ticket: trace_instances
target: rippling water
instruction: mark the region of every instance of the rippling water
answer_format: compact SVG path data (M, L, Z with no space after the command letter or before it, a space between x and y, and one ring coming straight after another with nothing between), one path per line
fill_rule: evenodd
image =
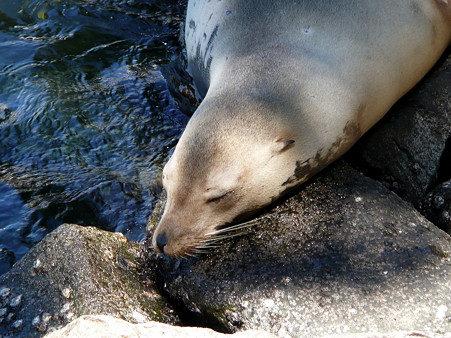
M57 0L14 1L0 0L0 274L8 270L13 262L20 258L46 234L64 222L70 222L123 232L129 239L138 241L144 239L146 219L152 210L156 184L162 166L188 119L176 107L168 91L166 81L160 69L178 49L178 33L183 14L182 6L177 1Z

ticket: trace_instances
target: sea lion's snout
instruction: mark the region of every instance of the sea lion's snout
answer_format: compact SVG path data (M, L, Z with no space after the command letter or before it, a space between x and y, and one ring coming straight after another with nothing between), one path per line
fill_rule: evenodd
M156 244L155 246L157 250L161 253L164 253L164 249L165 247L168 243L168 238L166 234L166 232L165 232L158 234L156 237Z
M176 258L193 255L197 248L200 244L199 241L202 240L203 234L192 227L188 227L187 224L191 224L189 221L185 222L174 218L173 215L168 216L163 216L154 232L152 240L152 245L156 253L165 255ZM169 214L174 214L175 212L170 211Z
M152 245L155 251L160 254L163 254L175 257L180 256L180 255L176 253L174 249L177 245L177 240L171 237L171 233L167 233L166 229L161 229L161 231L160 232L158 228L153 235L152 241Z

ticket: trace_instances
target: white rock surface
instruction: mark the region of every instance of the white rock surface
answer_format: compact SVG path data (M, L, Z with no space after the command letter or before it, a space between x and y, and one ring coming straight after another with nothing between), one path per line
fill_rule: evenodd
M149 322L141 324L133 324L121 319L110 316L102 315L93 316L87 315L79 318L73 321L61 329L54 331L46 335L45 338L59 338L63 337L76 338L89 336L91 338L100 338L106 337L110 338L121 337L158 337L213 338L227 337L248 338L271 338L275 336L263 331L252 330L236 333L232 335L219 333L207 328L173 326L166 324L155 322Z

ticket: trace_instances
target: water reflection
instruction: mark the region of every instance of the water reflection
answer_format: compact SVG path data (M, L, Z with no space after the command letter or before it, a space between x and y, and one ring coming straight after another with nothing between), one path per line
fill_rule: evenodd
M0 193L0 203L14 196L12 205L4 204L0 212L0 256L20 258L27 249L64 221L124 232L132 240L143 240L145 220L151 211L155 197L152 189L155 185L162 165L179 136L187 119L176 107L168 91L166 81L160 69L178 49L178 29L183 16L183 6L176 1L0 1L0 182L4 183Z

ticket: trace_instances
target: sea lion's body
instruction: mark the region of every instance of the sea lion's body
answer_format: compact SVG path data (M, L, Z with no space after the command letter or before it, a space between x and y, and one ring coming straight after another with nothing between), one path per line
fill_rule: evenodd
M302 183L347 151L360 137L385 114L394 103L420 80L439 58L451 40L451 7L446 0L329 0L307 1L231 0L213 1L191 0L188 6L185 37L189 68L201 95L206 96L189 122L165 170L163 181L168 197L164 213L154 235L154 246L160 251L176 257L188 254L201 247L217 228L243 217L274 201L286 191Z

